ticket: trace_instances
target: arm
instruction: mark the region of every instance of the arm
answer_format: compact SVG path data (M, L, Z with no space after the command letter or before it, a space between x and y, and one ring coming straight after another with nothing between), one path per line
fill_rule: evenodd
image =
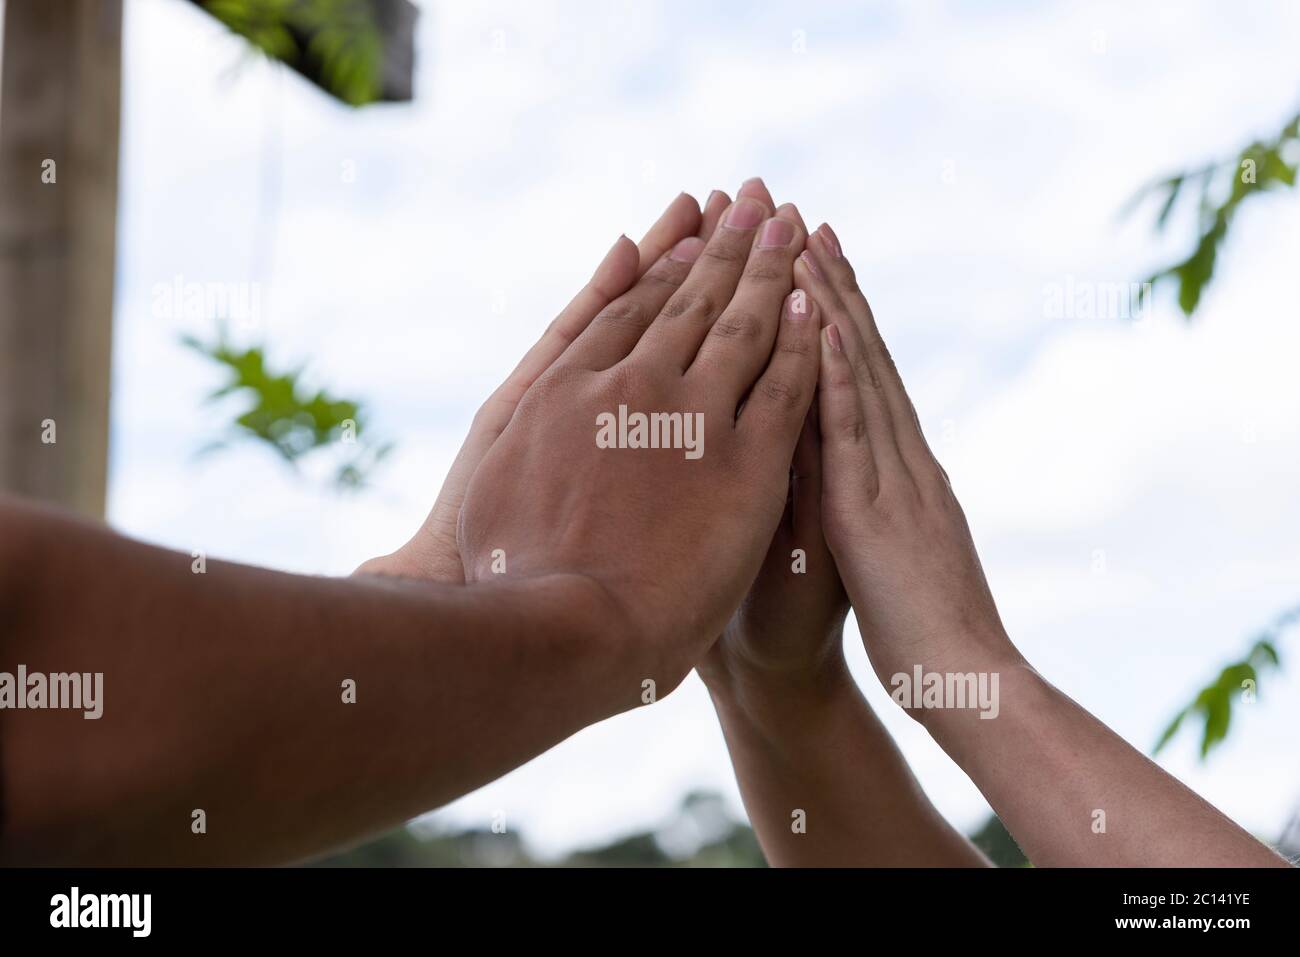
M822 338L819 411L823 446L823 524L877 676L973 779L1033 862L1040 865L1194 866L1283 866L1285 862L1047 683L1023 659L1002 627L959 503L919 429L915 412L834 233L821 226L796 270L831 320ZM910 686L917 670L953 685L954 695L918 699ZM965 675L996 693L977 703L955 693Z
M968 711L936 710L923 712L922 721L941 746L972 777L1032 861L1042 866L1151 866L1200 867L1286 866L1287 862L1129 744L1021 661L999 664L1004 721L983 721Z
M936 811L851 676L843 655L842 627L849 604L820 527L820 449L814 414L806 425L794 456L791 500L757 579L729 626L698 668L710 691L726 740L747 812L769 863L775 866L983 866L989 862Z
M697 248L728 202L717 193L704 211L682 193L637 246L621 237L588 283L480 412L426 524L406 548L364 567L391 577L340 581L294 576L213 562L203 575L192 574L189 558L127 541L98 528L13 503L0 505L0 671L103 673L103 717L87 722L79 711L0 710L0 860L48 863L260 863L293 860L390 826L464 793L527 760L588 723L641 702L628 692L649 667L628 657L613 617L597 633L591 617L606 598L587 581L564 574L466 588L454 536L460 500L478 461L507 424L521 395L595 316L680 243ZM207 814L208 836L190 830L195 809ZM393 577L422 577L434 585L395 581ZM355 681L355 704L343 687Z
M987 866L987 860L937 812L912 774L906 762L842 665L815 685L781 682L770 676L745 688L710 686L749 816L768 862L774 866L923 866L938 867Z
M94 721L73 710L0 710L4 813L0 851L5 863L273 863L293 860L396 824L483 784L544 750L585 725L638 703L632 690L645 665L602 626L613 612L590 584L569 575L462 587L311 578L216 562L194 575L190 557L143 545L71 519L9 502L0 507L0 534L6 545L1 577L6 625L0 648L0 672L102 672L102 716ZM191 812L206 812L207 835L191 833ZM344 703L343 681L355 681L355 703Z

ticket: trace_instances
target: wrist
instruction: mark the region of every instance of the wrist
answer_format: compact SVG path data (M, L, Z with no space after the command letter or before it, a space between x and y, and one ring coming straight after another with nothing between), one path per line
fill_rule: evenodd
M1008 724L1040 711L1050 687L1037 671L1012 647L1009 653L967 655L934 669L945 680L962 681L966 694L964 703L959 692L956 701L947 699L952 696L946 692L939 706L928 705L905 709L941 744L955 732L1006 731ZM896 688L887 688L897 702Z
M725 665L698 669L718 712L760 727L774 728L807 723L826 708L858 692L843 655L842 634L837 632L834 639L814 662L804 662L799 667L782 666L750 660L730 652Z
M559 643L558 654L577 657L593 663L595 673L611 693L611 714L652 703L675 688L690 670L676 662L671 650L658 634L648 633L643 622L629 611L624 603L613 590L593 577L582 573L554 573L534 579L522 579L521 584L544 592L536 600L540 606L535 613L549 623L546 632Z
M565 680L585 689L583 697L599 709L599 716L591 716L586 723L643 705L644 681L649 677L661 688L663 683L643 636L634 629L619 603L604 586L590 577L575 573L551 573L537 576L502 576L470 583L454 589L473 610L472 615L501 625L519 639L521 660L532 659L537 681L548 681L548 675L563 675Z

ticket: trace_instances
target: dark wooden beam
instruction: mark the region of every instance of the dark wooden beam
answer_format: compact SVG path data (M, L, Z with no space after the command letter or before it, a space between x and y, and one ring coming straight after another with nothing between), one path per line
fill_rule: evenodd
M381 51L378 74L377 101L404 102L413 99L414 59L414 36L418 10L410 0L350 0L356 10L369 15L378 33ZM318 31L302 26L304 18L291 16L283 25L293 39L298 54L284 63L330 95L337 97L326 76L323 61L312 52L312 42ZM188 0L234 29L234 25L207 8L213 0ZM295 0L301 7L308 8L318 3L323 11L330 8L316 0ZM244 0L249 10L256 10L259 0Z

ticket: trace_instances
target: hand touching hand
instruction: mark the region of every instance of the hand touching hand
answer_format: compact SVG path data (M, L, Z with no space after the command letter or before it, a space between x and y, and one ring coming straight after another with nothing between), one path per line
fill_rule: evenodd
M962 512L945 474L924 439L913 407L851 268L829 226L815 231L796 269L797 282L809 289L825 312L827 327L822 335L819 416L823 451L822 520L828 542L853 605L872 665L887 688L892 675L911 672L916 664L928 671L967 671L980 664L1021 661L1005 633Z
M716 692L724 683L733 694L743 697L757 685L786 689L823 687L847 675L842 646L842 628L850 605L821 527L821 447L814 404L800 434L791 469L789 501L755 580L721 636L697 667L701 677Z
M815 400L801 430L790 471L789 497L782 518L754 582L721 635L696 667L701 677L713 691L743 695L761 685L764 693L786 694L792 686L826 689L826 679L847 675L842 652L842 628L849 604L820 525L821 452ZM791 203L781 209L807 229L796 207ZM764 190L761 197L771 204L771 195Z
M706 247L684 248L653 266L642 284L607 307L525 394L514 416L471 478L461 512L459 543L467 581L490 578L503 564L509 577L575 573L591 584L592 599L606 617L607 640L631 654L642 674L671 689L715 639L757 572L786 504L791 456L815 388L818 320L811 310L793 309L792 265L805 237L790 207L773 219L769 205L746 195L730 206ZM677 416L676 447L641 448L633 427L623 430L624 412ZM598 446L598 425L618 418L617 448ZM691 422L701 456L683 446Z
M687 237L709 238L730 201L725 192L713 191L702 213L694 199L686 193L679 194L637 246L623 236L616 242L584 288L556 318L512 372L480 408L427 518L414 536L394 553L367 561L358 570L358 574L378 574L459 584L464 582L463 564L456 542L456 527L466 486L484 455L508 424L522 395L601 310L643 278L651 266Z

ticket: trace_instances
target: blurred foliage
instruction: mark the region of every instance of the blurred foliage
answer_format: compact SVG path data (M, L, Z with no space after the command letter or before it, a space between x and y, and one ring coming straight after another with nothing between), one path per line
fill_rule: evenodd
M675 814L660 828L631 834L606 845L576 851L555 862L544 862L531 855L522 837L512 829L499 833L486 829L419 835L414 828L401 827L363 846L313 862L315 867L763 867L767 866L751 828L729 817L722 796L707 792L694 792L686 796Z
M971 841L996 867L1015 868L1032 866L1017 843L998 816L991 815L985 824L976 832L969 837Z
M363 485L369 473L391 450L391 444L370 444L365 432L364 409L355 401L337 398L322 390L311 391L302 384L302 368L277 373L267 368L263 347L238 348L230 345L223 334L211 345L191 336L183 337L183 343L229 370L229 381L209 397L210 402L238 393L251 403L234 421L235 435L260 441L275 451L288 464L296 468L301 460L310 453L338 441L351 452L334 476L337 486L354 489ZM221 447L224 442L215 442L208 449Z
M306 866L323 868L346 867L416 868L421 867L651 867L767 867L751 827L728 816L722 796L707 791L688 794L675 814L661 828L631 834L606 845L575 851L556 861L544 861L531 854L523 837L513 829L498 833L482 828L456 832L431 832L419 825L399 827L363 845L316 860ZM969 838L996 867L1006 868L1033 867L996 814L992 816ZM1288 845L1279 841L1276 846L1285 854Z
M1300 146L1300 114L1295 115L1271 138L1251 142L1232 159L1177 173L1142 188L1125 208L1129 213L1150 196L1163 197L1155 222L1157 230L1164 230L1179 200L1194 196L1197 206L1197 239L1189 257L1154 273L1143 285L1140 297L1143 301L1158 284L1170 283L1176 288L1179 307L1189 320L1199 305L1204 291L1213 278L1219 252L1235 215L1245 199L1280 188L1295 187ZM1216 678L1198 692L1193 701L1174 716L1152 750L1158 754L1176 735L1189 715L1202 720L1200 754L1203 761L1225 737L1231 724L1233 699L1247 688L1257 695L1260 671L1281 666L1275 637L1300 618L1300 607L1280 616L1272 628L1258 639L1243 659L1225 665Z
M708 791L688 794L674 815L659 828L633 833L607 845L578 850L555 862L545 862L531 855L523 838L515 831L496 833L486 828L444 833L418 833L418 828L400 827L369 843L313 862L312 867L767 867L765 859L751 827L730 817L722 796ZM1029 862L998 817L994 814L970 839L998 867L1027 867Z
M381 89L382 43L371 0L195 0L199 5L270 58L300 69L315 64L320 83L342 101L357 106L379 100ZM213 398L241 391L253 402L234 422L235 433L265 442L293 467L308 453L338 441L352 448L348 459L338 470L334 481L342 488L363 486L370 471L391 451L391 445L374 445L365 441L361 407L354 401L335 397L320 389L312 393L301 386L301 369L275 374L266 369L263 347L236 350L227 344L223 333L218 342L209 346L190 336L185 343L232 372L231 380ZM206 447L211 450L225 444L218 442Z
M199 0L204 9L269 57L295 67L302 67L304 59L319 63L321 82L330 92L344 102L358 106L377 101L380 97L383 49L371 4L366 0Z
M1159 284L1170 283L1176 288L1178 305L1189 319L1199 305L1204 289L1213 277L1219 250L1227 235L1232 221L1241 204L1250 197L1281 187L1294 187L1296 179L1296 160L1286 155L1300 148L1300 117L1300 113L1289 121L1275 137L1250 143L1234 158L1175 174L1144 187L1127 206L1130 211L1150 196L1161 196L1162 202L1156 220L1156 228L1162 231L1179 201L1190 196L1197 204L1197 241L1188 258L1153 273L1142 286L1141 300Z
M1225 738L1230 726L1234 699L1249 691L1245 701L1253 701L1258 694L1260 674L1267 669L1280 667L1280 658L1277 648L1278 637L1286 630L1300 621L1300 605L1278 617L1271 627L1261 634L1244 657L1223 667L1218 676L1198 692L1192 702L1176 714L1157 741L1152 753L1159 753L1178 732L1187 718L1195 716L1203 721L1200 749L1202 761Z

